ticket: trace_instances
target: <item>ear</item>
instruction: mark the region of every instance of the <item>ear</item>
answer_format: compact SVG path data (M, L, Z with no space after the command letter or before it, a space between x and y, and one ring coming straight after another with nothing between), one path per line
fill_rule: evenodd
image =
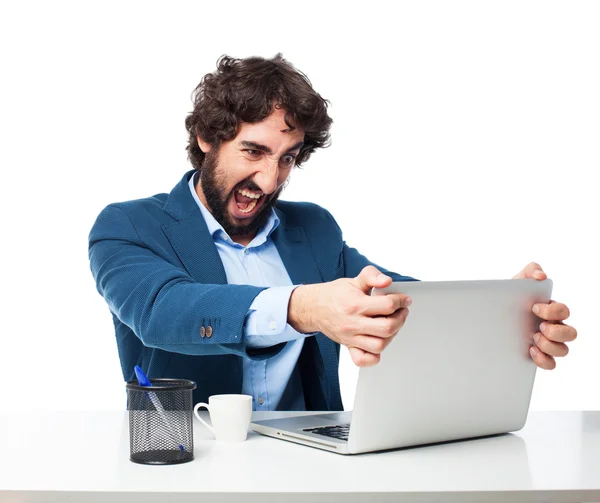
M211 145L203 140L200 136L197 136L197 141L200 148L205 154L209 152L211 149Z

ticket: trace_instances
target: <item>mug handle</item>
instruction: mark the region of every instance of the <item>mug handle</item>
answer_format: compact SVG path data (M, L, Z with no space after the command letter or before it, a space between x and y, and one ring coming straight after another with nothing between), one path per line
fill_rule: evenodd
M210 430L213 434L214 435L215 433L213 427L203 420L198 413L198 409L202 407L206 408L209 412L210 414L210 409L208 404L201 402L197 404L196 404L194 408L194 414L198 420Z

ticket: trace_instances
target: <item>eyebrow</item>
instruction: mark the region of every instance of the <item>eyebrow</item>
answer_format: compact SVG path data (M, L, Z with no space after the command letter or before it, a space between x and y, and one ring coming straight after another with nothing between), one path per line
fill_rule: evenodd
M244 140L240 142L241 146L248 148L257 150L262 151L272 156L273 152L268 146L251 141ZM286 151L286 154L300 148L305 144L302 140L291 147Z

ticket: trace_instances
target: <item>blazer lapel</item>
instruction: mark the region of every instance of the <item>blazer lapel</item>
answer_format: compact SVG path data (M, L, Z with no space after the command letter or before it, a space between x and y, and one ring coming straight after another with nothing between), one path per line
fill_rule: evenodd
M190 176L195 172L191 171L185 174L183 178L170 194L164 207L165 211L175 218L176 222L163 226L163 230L185 268L193 279L201 283L226 284L227 280L225 271L214 242L195 200L192 196L188 185Z
M319 270L311 248L301 227L295 227L291 228L287 227L285 214L278 209L275 210L280 220L280 224L277 229L273 232L272 237L280 256L293 284L310 284L324 282Z

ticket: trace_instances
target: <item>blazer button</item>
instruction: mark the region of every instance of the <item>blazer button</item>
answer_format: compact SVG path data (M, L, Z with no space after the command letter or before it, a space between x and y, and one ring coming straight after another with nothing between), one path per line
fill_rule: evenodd
M204 326L201 326L200 331L200 335L203 339L204 338L206 334L206 330Z
M212 336L213 332L213 330L211 326L210 325L206 327L206 337L210 338Z

